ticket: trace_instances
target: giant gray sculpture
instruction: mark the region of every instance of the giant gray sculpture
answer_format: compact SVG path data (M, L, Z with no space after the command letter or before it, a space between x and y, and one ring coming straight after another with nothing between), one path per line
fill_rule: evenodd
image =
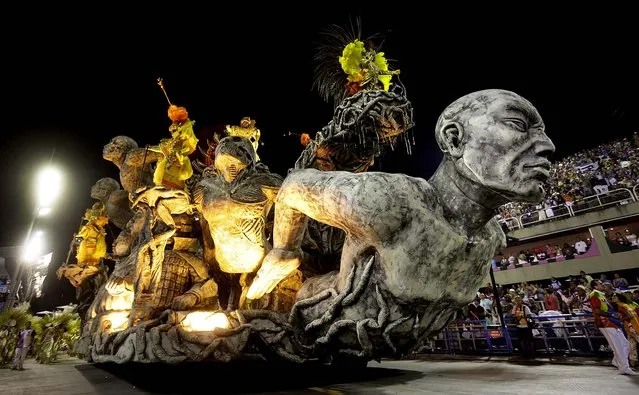
M436 125L436 140L445 157L429 181L401 174L333 172L310 169L292 171L284 181L275 204L274 247L265 258L256 278L249 289L247 298L255 299L270 291L300 263L302 237L309 218L343 229L347 233L339 270L305 280L290 318L298 330L302 343L313 347L315 354L345 355L368 359L409 351L428 336L444 328L455 316L457 311L471 300L487 274L495 251L505 245L505 236L492 214L496 208L509 201L538 202L543 196L543 182L550 176L548 156L554 152L554 145L545 133L544 123L533 105L517 94L502 90L485 90L461 97L443 111Z

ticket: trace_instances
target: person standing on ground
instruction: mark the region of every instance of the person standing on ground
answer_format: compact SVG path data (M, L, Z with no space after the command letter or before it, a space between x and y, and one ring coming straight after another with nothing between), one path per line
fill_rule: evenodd
M29 350L34 341L35 337L35 330L31 329L31 322L27 322L25 328L19 333L19 337L12 366L12 370L24 370L23 365L24 361Z

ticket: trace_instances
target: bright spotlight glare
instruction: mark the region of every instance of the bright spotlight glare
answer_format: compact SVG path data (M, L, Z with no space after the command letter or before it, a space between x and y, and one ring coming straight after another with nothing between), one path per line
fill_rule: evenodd
M33 234L24 247L23 256L25 261L30 262L35 260L41 255L44 246L44 242L43 233L39 231Z
M61 183L62 177L60 172L58 169L51 167L47 167L40 172L38 179L37 191L38 197L38 207L50 207L53 202L59 195L61 191Z
M38 216L41 217L49 215L52 211L53 210L49 207L42 207L38 209Z

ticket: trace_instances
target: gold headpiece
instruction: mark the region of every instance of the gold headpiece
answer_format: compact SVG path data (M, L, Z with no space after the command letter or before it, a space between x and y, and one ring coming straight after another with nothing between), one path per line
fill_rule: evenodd
M244 137L248 139L254 147L256 155L256 160L259 161L259 157L257 154L257 150L259 145L259 141L261 134L260 130L255 126L256 121L248 117L244 117L241 121L239 126L233 125L226 125L226 130L229 136L235 136Z

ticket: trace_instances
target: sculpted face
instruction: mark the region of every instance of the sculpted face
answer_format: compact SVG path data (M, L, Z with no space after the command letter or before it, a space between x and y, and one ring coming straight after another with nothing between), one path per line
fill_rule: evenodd
M246 166L243 162L232 156L227 154L223 154L220 156L216 156L215 161L215 167L218 172L223 176L226 182L230 183L234 181L237 176Z
M512 92L496 90L473 93L465 109L460 114L458 121L462 129L462 143L460 155L456 162L456 166L461 173L472 179L478 180L483 185L509 200L516 201L538 202L544 195L543 184L549 178L550 162L548 158L555 150L554 145L545 132L545 126L541 117L533 105L525 99Z
M102 178L95 183L91 189L91 197L97 200L102 201L106 200L112 192L120 189L119 183L115 180L110 178Z
M137 143L132 139L126 136L115 136L103 149L103 158L110 161L117 161L121 159L123 154L137 147Z
M229 183L233 182L240 172L249 165L255 162L255 151L251 143L247 138L238 136L230 136L222 139L216 148L214 166L218 173L224 177L225 181Z

